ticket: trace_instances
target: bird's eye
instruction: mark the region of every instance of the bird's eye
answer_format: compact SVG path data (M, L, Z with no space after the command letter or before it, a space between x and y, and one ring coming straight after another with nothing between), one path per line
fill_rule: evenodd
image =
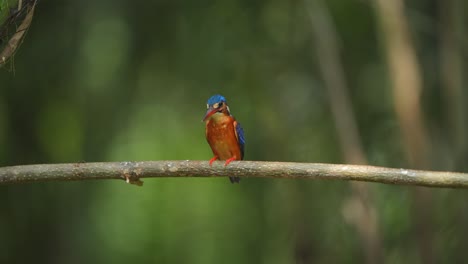
M223 102L220 102L219 105L219 107L223 106Z
M214 105L213 103L213 108L217 109L219 107L219 103L215 103Z

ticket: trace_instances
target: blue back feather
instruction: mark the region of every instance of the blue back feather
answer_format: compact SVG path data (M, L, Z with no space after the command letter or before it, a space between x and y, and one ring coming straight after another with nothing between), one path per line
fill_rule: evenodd
M242 157L241 158L242 161L244 157L244 150L245 140L243 128L241 126L239 122L238 121L236 126L237 127L235 127L238 138L238 141L241 152Z

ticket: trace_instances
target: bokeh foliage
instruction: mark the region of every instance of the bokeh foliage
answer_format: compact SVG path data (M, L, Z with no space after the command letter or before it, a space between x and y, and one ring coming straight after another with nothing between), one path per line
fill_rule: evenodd
M227 98L231 109L246 131L246 159L338 163L343 161L324 85L318 69L308 14L303 1L162 1L69 1L48 0L39 2L31 28L12 66L0 69L0 159L2 166L35 163L186 159L209 160L211 152L204 138L204 125L201 121L208 97L219 92ZM365 251L355 228L349 224L343 204L350 192L348 183L303 180L245 179L238 185L231 185L227 179L148 179L142 188L127 185L122 181L100 181L0 186L0 263L131 263L363 263ZM395 118L386 64L379 41L374 9L367 1L332 1L326 2L340 37L340 51L364 147L371 164L398 167L408 166L402 151L398 122ZM423 71L424 85L423 102L430 129L439 154L433 162L433 169L466 170L467 148L455 155L446 116L448 106L441 98L442 82L436 73L440 64L438 34L440 1L409 0L407 12ZM376 205L385 261L391 263L421 263L417 245L419 233L413 221L411 188L372 184L372 199ZM468 195L465 190L433 190L431 223L435 262L451 263L464 260L464 250L468 237Z

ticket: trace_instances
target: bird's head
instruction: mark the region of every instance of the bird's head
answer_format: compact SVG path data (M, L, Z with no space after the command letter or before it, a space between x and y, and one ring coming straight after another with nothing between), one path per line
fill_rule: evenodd
M207 104L207 111L203 119L203 121L205 121L209 119L214 115L222 114L223 115L230 115L229 110L229 108L226 102L226 100L223 96L218 94L213 96L208 99Z

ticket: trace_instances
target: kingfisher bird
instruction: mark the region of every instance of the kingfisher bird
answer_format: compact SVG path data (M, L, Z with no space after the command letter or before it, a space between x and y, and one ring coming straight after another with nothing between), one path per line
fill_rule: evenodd
M203 119L206 125L205 130L206 139L210 146L214 155L214 157L209 161L210 167L215 160L225 160L225 167L233 160L243 160L244 154L244 147L245 143L244 132L241 126L231 114L225 98L221 95L217 94L209 98L207 102L207 111ZM240 179L239 177L229 177L231 183L239 183Z

